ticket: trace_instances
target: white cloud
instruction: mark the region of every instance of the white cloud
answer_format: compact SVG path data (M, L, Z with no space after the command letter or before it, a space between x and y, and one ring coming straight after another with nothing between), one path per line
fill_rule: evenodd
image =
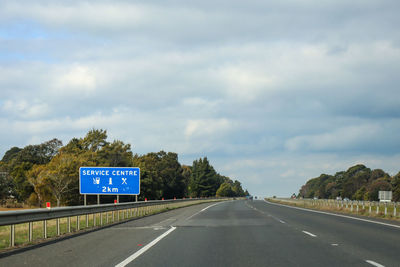
M49 107L47 103L42 103L39 101L28 102L27 100L7 100L3 103L2 107L3 111L8 112L6 113L11 114L14 116L26 119L33 119L46 115L49 111Z
M266 91L273 89L276 84L274 78L267 73L263 73L259 70L249 69L243 66L230 66L226 67L222 67L218 72L217 76L218 75L222 82L227 93L231 97L236 98L242 101L249 101L253 100L257 98L261 92Z
M54 82L53 86L56 92L62 95L67 95L71 93L78 93L86 95L95 91L96 85L96 78L94 73L88 67L84 66L77 65L64 70L58 70L58 73L55 73Z
M357 125L350 125L342 127L336 127L333 125L329 132L318 134L304 135L291 138L286 141L285 146L288 150L293 151L353 151L357 149L368 150L372 147L373 150L378 149L377 144L383 149L387 149L391 146L398 146L397 138L390 130L398 129L400 128L399 124L399 120L393 120L391 121L376 123L369 123Z
M185 130L185 137L187 138L196 137L200 137L219 136L223 135L233 127L233 123L227 119L223 118L219 119L206 119L188 120Z
M398 29L389 23L399 21L398 4L358 1L327 1L316 4L308 1L259 2L221 1L217 2L157 1L136 2L100 0L95 2L38 0L4 1L0 3L0 123L5 130L0 133L3 142L0 153L15 145L21 146L57 137L66 142L73 137L82 137L91 127L108 129L109 136L132 144L134 152L145 153L162 149L177 152L189 163L196 157L208 156L222 174L231 175L242 181L251 191L292 194L308 178L344 169L357 161L390 170L396 170L400 142L397 134L400 130L398 100L400 96L398 73L400 54Z

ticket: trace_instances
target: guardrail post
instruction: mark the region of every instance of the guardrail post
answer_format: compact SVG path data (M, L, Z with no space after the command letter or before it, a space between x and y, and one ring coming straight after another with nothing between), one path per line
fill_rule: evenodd
M359 201L357 201L356 204L357 205L356 208L356 213L360 212L359 211Z
M372 206L370 200L368 204L369 204L369 214L373 213L372 212Z
M77 219L77 225L76 230L79 231L80 229L80 217L78 214Z
M67 220L67 230L69 234L71 231L71 217L68 217Z
M121 221L120 220L120 210L118 210L117 213L117 222Z
M47 220L44 220L43 223L43 238L46 239L47 237Z
M377 204L376 214L380 213L379 212L379 201Z
M351 210L349 211L353 212L353 202L352 200L350 206L351 204Z
M100 224L102 227L103 223L103 213L100 213Z
M33 222L29 222L28 227L28 241L31 242L33 241Z
M112 224L114 221L114 213L116 212L112 211Z
M387 214L387 202L385 202L384 205L384 213L386 217Z
M13 224L11 225L10 226L10 247L14 247L15 245L15 225Z
M89 226L89 216L87 213L85 217L86 217L86 228L90 227Z
M93 216L93 227L97 226L96 225L96 213L94 213Z
M56 220L56 228L57 236L61 235L60 234L60 220L58 217Z

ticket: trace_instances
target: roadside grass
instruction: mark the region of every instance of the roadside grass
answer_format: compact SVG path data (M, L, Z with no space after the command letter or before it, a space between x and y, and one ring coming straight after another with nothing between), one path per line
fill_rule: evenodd
M337 203L331 202L326 202L318 201L313 202L311 201L309 202L302 200L284 199L270 198L265 199L271 202L289 205L304 208L325 211L336 212L346 214L358 215L368 217L400 221L399 212L398 207L396 211L396 216L393 215L394 210L394 206L391 205L387 206L386 216L385 213L385 206L381 204L379 205L371 205L371 211L370 213L369 203L366 203L363 207L360 203L357 211L357 205L353 203L353 209L350 203L344 204L342 207L341 203L338 207Z
M77 216L67 217L58 219L60 232L58 236L57 232L57 219L48 220L46 223L47 227L47 239L49 239L93 229L133 219L156 214L179 208L205 203L204 201L194 201L192 202L186 202L170 203L160 206L153 206L141 207L123 210ZM29 240L29 223L24 223L15 225L15 247L20 247L28 245L35 244L45 241L44 234L44 221L33 222L33 229L32 233L33 237L31 243ZM10 249L10 235L11 225L0 226L0 252L5 250ZM68 219L70 223L70 232L68 228ZM79 222L79 230L77 226Z

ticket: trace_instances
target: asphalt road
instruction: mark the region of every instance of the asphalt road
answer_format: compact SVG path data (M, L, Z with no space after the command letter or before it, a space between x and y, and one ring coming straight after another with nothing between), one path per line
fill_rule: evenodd
M400 266L400 227L311 212L260 201L232 201L215 204L202 204L136 220L35 248L10 255L0 257L0 266L325 266Z

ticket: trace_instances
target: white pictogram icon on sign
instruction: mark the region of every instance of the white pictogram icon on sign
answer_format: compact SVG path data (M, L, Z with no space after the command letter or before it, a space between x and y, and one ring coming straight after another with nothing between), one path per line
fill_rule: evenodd
M95 177L97 178L93 178L93 184L100 184L100 177Z
M127 178L122 178L122 184L127 184Z
M112 178L110 176L109 181L109 185L112 185Z

